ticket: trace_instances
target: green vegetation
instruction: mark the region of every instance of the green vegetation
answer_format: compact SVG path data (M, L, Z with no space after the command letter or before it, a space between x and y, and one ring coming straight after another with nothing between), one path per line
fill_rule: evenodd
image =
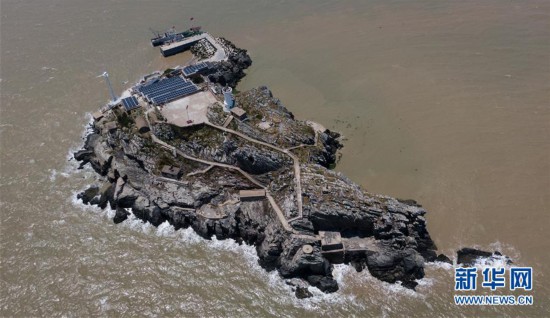
M170 154L163 150L158 154L157 159L155 166L158 171L160 171L164 165L179 166L177 160Z
M200 84L204 82L204 78L203 80L202 76L197 76L193 78L192 81L195 84Z
M315 133L314 129L310 126L302 122L300 122L297 126L298 132L302 135L306 136L310 136L315 137Z
M124 128L128 128L132 125L134 121L133 120L126 112L122 112L122 113L117 115L117 120L120 125Z
M163 75L166 75L173 72L174 70L175 72L175 69L169 68L167 68L163 73Z
M170 125L170 126L173 130L175 134L175 139L180 139L186 141L190 141L193 135L203 127L198 125L197 126L185 127L179 127L174 125Z
M223 136L221 132L216 129L207 126L201 125L189 127L182 127L172 126L173 130L175 134L175 140L181 140L187 142L197 142L204 145L214 148L220 146L223 140Z
M165 118L159 110L155 108L154 112L158 120L162 122L165 121Z
M298 158L301 163L307 163L309 162L310 154L310 149L307 149L310 147L299 147L301 148L296 148L291 151L298 157Z
M143 150L149 153L155 148L155 143L149 138L144 138L143 141Z

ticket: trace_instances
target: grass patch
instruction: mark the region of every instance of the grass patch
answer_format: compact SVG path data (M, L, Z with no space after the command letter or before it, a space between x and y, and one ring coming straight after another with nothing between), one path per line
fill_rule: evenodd
M222 133L216 129L203 125L198 126L184 127L186 128L174 126L173 127L175 134L175 138L178 140L182 140L186 142L192 142L194 141L206 146L214 148L220 145L223 139Z
M167 68L163 73L163 75L166 75L171 73L175 71L175 69L169 68Z
M157 159L155 166L158 172L159 171L160 172L163 166L166 165L175 166L179 166L179 162L170 154L165 151L163 151L158 154Z

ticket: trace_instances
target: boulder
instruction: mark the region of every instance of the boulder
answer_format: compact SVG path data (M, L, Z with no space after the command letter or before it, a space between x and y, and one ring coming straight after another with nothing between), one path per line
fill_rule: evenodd
M307 287L297 287L295 292L295 296L299 299L309 298L313 296L313 294L309 291Z
M117 207L116 210L114 218L113 217L113 222L116 224L118 224L126 220L128 217L130 213L123 208Z
M509 257L503 255L498 251L493 252L493 253L473 248L463 248L457 252L457 264L465 266L474 266L477 261L484 258L491 260L494 260L498 258L504 258L507 264L513 264Z
M307 281L313 286L318 288L322 291L326 293L332 293L338 291L339 288L337 283L334 279L334 278L327 276L315 275L311 275L307 277Z
M436 262L440 262L447 263L452 265L453 264L451 259L445 255L443 254L439 254L435 260Z
M493 253L472 248L464 248L458 251L457 252L457 264L460 265L469 266L473 266L479 258L487 258L492 257Z
M366 262L368 269L373 276L379 279L390 283L394 283L398 281L407 282L423 278L424 276L424 260L418 252L412 249L400 250L396 250L390 247L386 247L372 254L367 257Z
M81 199L84 204L89 204L92 200L99 192L99 188L96 186L90 186L90 187L77 195L77 199Z

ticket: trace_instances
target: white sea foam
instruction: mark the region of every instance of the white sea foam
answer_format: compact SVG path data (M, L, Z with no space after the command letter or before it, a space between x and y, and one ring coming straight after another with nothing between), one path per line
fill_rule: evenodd
M341 287L341 290L332 294L326 294L314 287L308 287L313 297L303 300L299 300L294 296L294 292L292 287L286 284L284 280L274 271L267 273L258 263L259 258L253 245L239 244L234 239L218 240L215 236L210 240L206 240L201 237L191 228L183 229L176 231L174 227L167 222L165 222L156 227L139 219L128 209L130 213L128 219L119 225L137 231L147 234L170 238L175 238L182 243L188 245L195 245L199 244L209 249L220 251L234 252L240 255L244 258L246 267L258 277L262 278L270 287L281 292L278 301L306 309L311 310L318 309L321 305L332 304L355 303L360 306L353 295L345 295L342 293L344 282L343 276L350 271L350 267L345 265L336 265L335 270L333 274ZM96 213L104 218L113 219L115 211L109 208L103 210L96 206L86 205L75 197L81 190L73 193L71 201L73 205L80 208L85 211Z
M203 238L198 235L192 228L187 228L185 229L181 229L177 231L178 233L178 239L183 242L185 242L189 244L197 244L203 241Z
M55 182L56 178L58 173L56 169L49 169L50 173L49 179L51 182Z
M499 251L503 255L498 255L494 254L489 257L481 257L476 260L474 267L481 269L488 267L502 267L509 268L517 265L521 257L519 251L510 245L503 244L497 240L496 242L492 243L487 246L480 246L474 245L472 248L491 252L495 251ZM514 263L508 264L508 260L510 260ZM459 267L458 264L452 267ZM453 262L456 264L456 260Z
M92 178L99 181L104 179L104 177L98 176L90 165L86 165L81 169L79 169L80 163L74 159L74 153L82 149L82 144L89 134L93 132L93 127L90 125L94 122L91 113L85 113L86 122L81 133L81 137L79 142L71 146L68 150L66 156L66 163L61 172L56 169L50 169L50 174L49 179L51 182L55 182L59 176L64 178L68 178L74 176L75 174L80 175L85 178Z
M391 315L393 304L399 302L402 297L422 299L426 299L426 295L421 292L416 292L400 285L383 282L374 277L366 269L359 274L350 266L343 264L334 265L333 276L338 283L340 289L336 293L327 294L314 287L307 288L314 296L306 299L297 299L294 295L294 288L286 284L276 271L266 272L258 263L259 258L254 246L238 243L231 239L219 240L214 237L210 240L206 240L201 237L191 228L177 230L167 222L163 223L156 227L139 219L128 209L130 213L128 220L118 225L140 232L165 238L172 238L187 246L194 246L199 245L205 248L220 251L238 253L244 260L244 264L250 273L264 281L272 290L276 290L277 294L273 301L310 311L320 311L327 310L334 305L341 306L351 306L366 310L371 304L363 299L358 299L355 294L350 292L351 285L358 286L370 286L388 296L387 304L382 305L384 313ZM78 191L72 195L72 203L86 211L96 213L110 220L114 217L115 211L108 208L103 210L95 206L85 205L76 198ZM420 288L427 290L437 282L435 278L429 277L417 281ZM428 263L426 267L439 268L446 270L451 269L452 265L445 263Z
M424 277L424 278L417 280L418 286L425 287L429 287L433 286L436 280L432 277ZM449 265L448 263L447 265Z
M109 310L111 306L110 305L108 301L108 297L102 297L99 301L100 308L102 312L105 312Z
M258 263L259 258L254 246L238 243L231 239L219 240L214 237L210 240L205 240L191 228L177 230L167 222L163 223L156 227L139 219L128 209L130 213L128 219L119 225L129 229L160 237L172 238L185 245L189 246L200 245L212 250L238 253L245 260L244 264L253 275L260 278L274 290L278 290L275 301L311 311L319 310L336 305L354 306L365 309L365 302L358 300L354 294L350 293L348 284L353 281L369 286L375 286L394 296L423 297L422 295L399 285L382 282L371 276L367 269L358 274L351 266L340 264L334 266L333 275L340 288L336 293L327 294L315 287L307 288L314 296L306 299L297 299L294 295L294 288L287 284L276 271L266 272ZM50 175L50 179L53 183L59 176L69 177L75 173L83 174L84 178L93 178L99 181L101 179L88 164L82 169L78 169L79 164L73 157L73 153L81 148L81 142L70 149L67 155L67 164L62 172L52 169ZM86 205L76 198L77 194L86 189L84 188L71 194L71 204L85 211L93 213L110 220L114 217L116 211L109 208L103 209L96 206ZM86 124L81 137L83 141L91 131L90 125ZM430 286L434 281L425 278L418 283L422 286ZM92 116L88 113L86 117L89 124L93 121ZM386 310L391 312L391 307Z
M93 205L87 205L77 198L78 194L85 190L86 189L80 189L82 190L73 192L70 198L70 203L75 207L79 208L84 211L94 213L102 216L106 218L111 219L115 216L116 211L110 208L109 205L104 209L101 209L100 207Z
M174 227L168 222L163 222L163 223L159 225L156 229L156 235L160 237L175 237L176 235L176 231Z
M250 273L264 281L270 288L278 292L273 301L310 311L318 311L328 310L333 306L351 306L365 310L370 305L362 299L357 299L355 295L349 292L349 283L353 281L355 285L376 286L376 289L380 289L392 297L391 303L398 301L400 297L413 297L422 299L426 296L399 285L383 282L375 278L366 270L358 274L351 266L343 264L334 265L333 275L340 288L336 293L327 294L314 287L307 288L314 296L306 299L297 299L294 295L294 288L288 285L279 275L276 271L266 272L258 263L259 258L253 245L239 244L234 239L220 240L214 237L210 240L206 240L201 237L191 228L177 230L166 221L157 227L138 219L129 208L130 215L127 220L119 225L146 234L166 238L172 238L185 245L190 246L198 245L212 250L238 253L244 260L244 264ZM84 211L96 213L101 216L110 220L114 217L115 211L109 208L103 210L98 207L84 204L76 198L78 191L72 194L72 204L79 207ZM425 278L419 281L420 286L431 286L435 280ZM385 312L391 312L391 306L386 308Z
M503 256L494 255L488 258L478 258L475 263L474 266L477 268L482 269L488 267L503 267L507 268L511 267L511 265L507 263L507 257Z
M451 264L444 262L429 262L425 264L425 266L426 268L437 269L449 270L455 267Z

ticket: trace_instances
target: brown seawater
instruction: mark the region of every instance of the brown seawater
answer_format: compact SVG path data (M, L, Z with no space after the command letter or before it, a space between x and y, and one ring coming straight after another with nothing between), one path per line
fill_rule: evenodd
M547 316L550 311L549 265L550 185L550 3L546 1L333 1L166 1L2 0L0 6L1 94L0 117L1 287L0 316L398 316ZM190 17L214 35L225 37L249 51L254 62L239 90L266 84L298 118L314 120L331 129L342 132L346 140L337 169L372 192L416 199L428 209L428 228L441 251L449 254L463 246L498 249L514 258L515 263L535 268L534 306L456 307L453 301L453 271L451 266L430 265L416 292L375 280L365 271L359 274L347 266L337 266L334 273L342 289L331 296L318 293L311 299L298 301L276 273L267 273L257 265L254 248L227 241L204 241L190 230L176 231L166 224L157 229L134 220L115 227L107 216L111 213L80 205L74 195L97 178L91 169L77 170L69 154L81 146L84 129L92 113L106 101L108 94L99 74L107 69L118 92L127 87L145 73L188 62L189 53L165 59L149 45L149 27L160 30L175 25L179 30L191 26Z

